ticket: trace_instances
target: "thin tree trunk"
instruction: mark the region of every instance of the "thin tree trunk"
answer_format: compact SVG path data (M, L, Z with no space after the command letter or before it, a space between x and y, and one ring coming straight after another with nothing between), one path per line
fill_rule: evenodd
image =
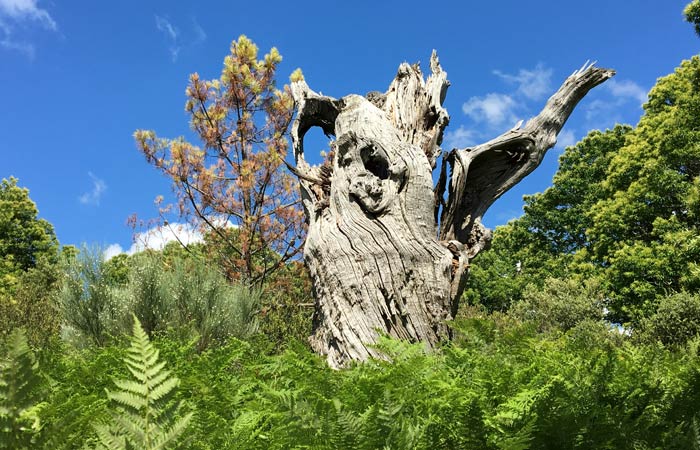
M292 169L299 178L309 228L303 256L311 274L316 300L312 346L333 367L341 367L349 361L382 356L373 346L380 334L423 343L430 348L451 334L446 321L454 317L468 272L469 261L490 243L490 232L480 225L482 215L495 200L538 166L577 103L590 89L614 75L614 71L587 66L571 75L538 115L521 128L517 127L482 145L443 153L439 146L450 117L442 105L449 82L434 52L431 61L431 74L426 81L417 65L402 64L387 92L335 99L312 92L303 80L291 86L298 110L292 133L297 168ZM303 136L314 125L335 137L328 160L321 166L310 166L304 159ZM433 172L442 153L443 161L437 186L433 186ZM452 173L448 182L448 164Z

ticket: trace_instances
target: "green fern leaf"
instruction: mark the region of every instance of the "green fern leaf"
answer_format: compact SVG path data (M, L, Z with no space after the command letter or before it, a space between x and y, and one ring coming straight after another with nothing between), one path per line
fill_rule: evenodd
M174 400L175 389L179 384L179 379L170 376L170 372L164 369L166 363L158 361L159 353L152 345L135 316L132 342L124 361L134 380L115 380L115 384L119 390L108 393L108 397L118 406L113 415L113 424L109 427L96 427L101 448L135 449L144 450L164 450L173 446L184 432L191 421L193 414L188 413L178 419L182 404Z
M0 361L0 449L6 448L15 450L27 448L32 448L38 433L41 429L38 413L43 404L37 403L37 392L41 379L38 374L38 364L33 353L29 347L25 333L20 330L15 330L9 335L7 343L7 356Z

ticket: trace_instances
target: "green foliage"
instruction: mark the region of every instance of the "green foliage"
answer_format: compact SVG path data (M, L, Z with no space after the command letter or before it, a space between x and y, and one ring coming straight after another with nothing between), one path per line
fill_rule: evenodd
M64 319L67 326L65 334L77 333L77 339L83 338L96 345L105 345L110 335L117 334L119 317L115 295L105 274L105 265L102 251L98 248L90 249L85 247L73 260L68 263L60 293L60 298Z
M29 342L34 346L46 345L59 334L61 319L60 309L57 304L56 293L59 288L61 274L59 265L50 263L47 258L40 258L36 266L20 274L12 294L0 295L0 336L8 336L15 328L23 328L26 332Z
M166 274L161 260L154 255L144 254L140 259L135 261L129 275L128 285L125 290L126 297L121 302L136 316L148 335L152 337L154 332L165 329L169 321L173 302L172 297L168 291L168 284L165 280Z
M194 264L181 260L174 262L172 271L168 274L165 283L170 290L173 314L170 318L170 325L177 330L190 330L198 336L197 349L203 350L209 347L221 345L232 338L246 338L258 332L257 314L260 302L260 294L239 285L230 285L222 275L205 267L201 264Z
M21 273L36 266L41 258L46 258L52 263L56 263L58 254L58 243L52 225L44 219L38 219L38 211L34 202L30 199L28 189L18 187L16 178L11 177L0 182L0 295L10 292L17 283Z
M174 400L175 390L179 383L178 379L170 376L170 372L164 369L166 363L158 361L159 353L150 342L147 335L138 320L134 317L133 335L131 345L124 361L134 378L114 380L119 390L108 392L108 396L117 406L117 411L113 415L112 425L98 425L96 429L99 440L98 449L115 450L129 449L154 450L173 448L191 421L193 413L181 414L181 403Z
M700 295L683 292L663 298L659 303L657 311L645 322L644 331L647 336L666 345L675 346L685 346L688 341L700 335Z
M275 342L278 349L285 348L291 341L306 342L311 333L314 300L311 294L311 283L308 270L302 262L293 261L274 273L263 288L261 303L262 307L260 317L260 329L271 341Z
M685 7L683 12L685 16L686 21L694 25L695 32L700 36L700 0L693 0Z
M86 340L91 344L102 346L109 343L111 338L125 334L129 327L131 313L136 316L149 336L171 330L186 336L197 336L199 351L214 345L221 345L231 337L246 338L258 332L257 315L260 303L260 294L238 285L232 285L220 273L208 269L197 260L149 251L130 256L128 260L112 264L105 262L99 249L91 250L86 249L69 264L61 292L63 315L67 320L63 335L78 347L84 346ZM124 263L128 268L125 281L120 268Z
M144 439L145 404L152 406L156 417L172 411L171 421L148 420L162 437L187 414L175 413L182 400L199 411L187 427L185 448L193 450L250 449L378 449L610 449L643 448L688 449L694 445L693 423L700 400L700 375L699 340L671 348L625 337L599 322L584 319L566 331L540 334L533 322L521 322L511 316L470 308L467 318L454 324L455 340L440 350L427 353L423 345L383 339L378 346L387 360L370 361L336 372L304 346L291 344L282 354L270 354L274 343L258 338L247 341L230 340L224 345L198 351L195 343L172 334L156 336L159 356L142 330L136 334L129 349L118 347L92 348L78 352L62 347L48 349L41 366L52 381L50 393L38 414L42 424L41 448L60 449L94 447L101 438L104 446L130 439ZM581 295L581 289L549 282L552 293ZM175 398L173 376L165 374L164 363L180 381ZM95 436L91 423L112 423ZM153 404L149 392L169 393ZM130 379L123 377L122 360L128 360ZM103 395L106 388L110 393L111 408ZM149 448L142 442L133 448Z
M516 302L522 300L525 288L530 285L541 286L546 278L552 276L565 276L568 258L564 256L556 257L534 238L530 230L525 227L522 221L512 221L508 224L496 229L492 246L490 250L479 255L473 262L464 296L467 303L483 305L490 311L505 311Z
M30 199L28 189L17 187L17 179L11 178L0 181L0 337L8 336L15 328L21 327L25 329L32 344L43 344L57 335L60 317L57 313L54 295L59 275L57 263L59 259L58 243L52 225L46 221L37 217L38 213L35 203Z
M506 309L513 301L520 300L528 284L541 287L547 277L582 279L597 278L607 298L610 320L638 327L655 313L661 299L675 292L686 290L690 292L700 290L700 133L700 57L686 61L671 75L661 78L650 92L644 115L636 127L618 126L603 133L594 131L562 155L553 186L542 193L526 198L525 215L496 232L492 251L475 260L473 274L467 294L470 301L483 304L492 310ZM521 280L513 276L514 265L521 260Z
M523 320L535 322L539 331L545 332L555 329L567 331L586 321L601 322L604 317L604 296L599 284L595 279L579 282L572 279L546 279L543 289L531 285L527 287L522 300L513 306L509 312L512 316Z
M125 253L121 253L114 256L105 262L104 273L110 285L124 285L129 281L130 263L134 259Z
M42 428L39 416L43 404L38 401L38 388L42 382L38 372L38 364L33 353L28 345L26 336L22 331L17 330L9 336L7 343L7 350L0 361L0 449L18 450L35 448L38 435Z

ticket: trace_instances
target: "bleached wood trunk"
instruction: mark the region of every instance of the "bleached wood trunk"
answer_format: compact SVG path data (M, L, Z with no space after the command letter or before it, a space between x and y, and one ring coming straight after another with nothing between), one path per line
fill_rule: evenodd
M312 346L333 367L340 367L349 361L381 356L372 346L380 334L421 342L431 347L451 335L446 321L454 317L468 272L469 261L489 244L491 233L479 223L484 213L496 199L539 165L546 151L555 145L557 135L577 103L590 89L614 75L614 71L587 66L571 75L551 98L538 116L489 142L475 147L442 152L440 145L449 117L442 105L449 82L434 52L431 59L431 74L426 81L417 65L402 64L387 92L335 99L312 92L303 80L292 85L298 115L291 130L297 166L291 169L299 177L309 228L303 256L312 276L316 300ZM310 166L304 159L303 136L314 125L335 137L328 160L321 166ZM442 155L437 187L433 182L433 172Z

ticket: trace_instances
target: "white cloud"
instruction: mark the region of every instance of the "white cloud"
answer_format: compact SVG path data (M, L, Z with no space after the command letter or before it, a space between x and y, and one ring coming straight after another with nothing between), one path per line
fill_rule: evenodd
M630 98L637 100L640 106L647 101L647 90L643 88L633 81L629 80L622 80L610 79L603 86L607 88L612 95L617 98L624 99Z
M47 10L40 8L37 4L38 0L0 0L0 47L9 50L17 51L25 54L29 59L33 59L35 55L35 48L33 44L24 40L15 38L15 35L18 28L25 28L29 26L33 23L37 23L43 28L52 31L58 31L58 26Z
M46 28L55 31L57 30L57 24L47 11L37 6L37 0L0 0L0 17L8 18L15 22L32 21L36 21Z
M185 245L195 244L203 241L203 236L193 225L185 223L169 223L169 224L154 227L134 235L133 242L128 250L124 250L120 244L116 243L110 245L102 252L106 261L117 255L123 253L130 255L149 249L154 250L162 250L169 242L176 241L182 242Z
M493 73L510 84L517 84L517 93L531 100L538 100L543 98L551 92L551 77L553 72L551 68L546 68L543 64L538 64L533 70L521 69L514 75L505 73L499 70L494 70Z
M203 236L193 225L185 223L168 223L170 224L154 227L144 232L138 233L134 236L134 241L127 254L137 253L146 249L158 250L162 250L166 244L172 241L181 241L185 246L203 241Z
M463 126L453 130L448 129L444 136L442 147L446 150L449 150L453 148L463 148L472 146L476 144L475 137L476 139L476 134L474 130L468 129Z
M497 93L490 93L483 97L473 97L463 104L462 111L475 121L480 122L484 121L493 127L499 126L506 122L510 122L515 123L517 119L513 112L518 106L511 96Z
M203 235L193 224L175 222L156 226L134 235L132 244L128 250L124 250L119 243L110 244L103 252L105 259L107 260L121 253L125 253L131 255L148 249L153 250L162 250L169 242L176 241L180 242L185 245L189 245L203 242ZM237 226L230 221L223 217L219 218L213 218L209 220L213 225L218 227L223 226L227 228L234 228Z
M79 198L80 203L87 205L99 205L102 194L106 191L107 187L106 183L101 179L95 176L92 172L87 172L92 181L93 185L92 190L84 193Z
M203 28L193 18L192 25L192 30L191 37L186 36L183 40L183 35L178 27L166 18L155 14L156 27L165 37L169 43L168 49L170 53L173 62L176 61L182 49L195 46L204 42L208 38ZM183 43L190 40L185 46Z
M104 249L103 256L106 262L115 256L124 253L124 251L120 244L110 244L105 250Z
M575 145L577 141L573 132L565 129L559 133L557 139L557 143L556 147L560 149L564 149L571 146Z

